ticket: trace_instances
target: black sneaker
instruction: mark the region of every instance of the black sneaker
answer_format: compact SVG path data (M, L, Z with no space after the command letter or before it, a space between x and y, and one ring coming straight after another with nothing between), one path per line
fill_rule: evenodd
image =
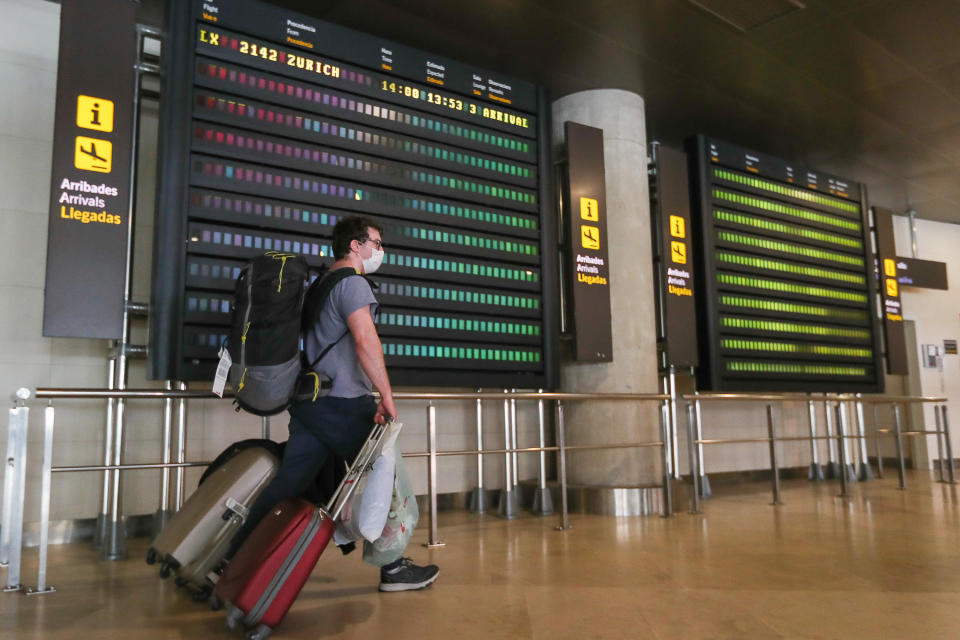
M385 592L396 591L417 590L425 588L434 582L439 575L439 568L435 565L419 566L414 564L410 558L403 557L400 561L400 565L390 570L381 569L381 582L378 590Z

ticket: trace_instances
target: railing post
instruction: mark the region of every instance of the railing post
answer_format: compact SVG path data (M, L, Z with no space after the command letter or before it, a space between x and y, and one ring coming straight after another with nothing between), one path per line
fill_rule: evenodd
M838 442L843 441L846 447L846 440L849 434L848 423L848 409L844 401L838 399L837 406L838 407L836 428L839 435ZM853 461L854 457L849 449L845 449L845 459L840 462L839 466L842 472L846 474L849 482L857 482L857 475Z
M954 462L952 450L952 446L948 420L946 404L941 405L942 421L942 425L944 437L947 459L948 483L955 484Z
M18 393L13 407L9 409L8 418L8 432L7 453L4 465L4 477L2 511L2 521L0 521L0 567L6 567L10 564L12 541L12 532L15 528L16 512L17 484L19 478L20 454L21 409L28 411L23 405L23 401L29 396L29 391L21 389ZM20 398L20 392L24 392L26 397Z
M57 591L52 585L48 586L46 582L47 576L49 530L51 493L53 437L54 433L55 411L51 402L45 410L44 444L41 474L41 511L37 587L25 591L26 595L41 595Z
M688 449L688 460L690 468L691 486L690 490L691 498L691 503L690 514L696 514L701 513L700 505L699 474L696 451L696 437L694 411L693 403L688 403L687 408L687 427Z
M878 430L881 428L878 416L878 405L874 402L872 411L873 415L873 420L875 435L875 445L877 461L877 472L878 478L884 479L884 472L882 451L881 444L881 435Z
M698 443L696 448L697 454L697 462L699 477L699 489L701 497L704 499L711 497L712 492L708 476L705 471L705 462L703 445L699 442L703 437L701 403L698 397L694 402L696 436ZM695 391L695 396L700 394Z
M936 481L942 483L946 481L946 475L944 455L944 449L942 439L941 419L938 405L934 405L933 410L935 418L935 425L936 439L938 454L938 463L937 463L939 479Z
M469 508L472 512L480 514L485 513L486 509L486 503L484 487L483 450L483 432L482 399L476 398L476 424L477 446L476 464L477 470L477 482L476 487L472 490L469 501ZM482 394L482 389L478 389L477 392Z
M808 479L812 481L824 481L824 476L823 469L819 463L819 457L816 422L816 411L813 399L808 399L808 422L810 438L811 461L808 473Z
M903 490L906 488L905 479L905 464L902 437L902 423L900 405L896 402L893 406L895 421L895 439L898 461L899 489Z
M102 559L113 561L127 557L127 533L122 512L121 474L119 468L111 471L109 514L102 546ZM115 404L113 453L113 465L121 465L124 447L124 435L126 412L126 399L117 397ZM119 346L120 351L117 359L116 390L126 390L128 359L126 351L128 347L127 340L129 333L129 320L128 311L124 310L124 336ZM129 293L129 261L127 276ZM125 296L125 304L129 300L129 296Z
M869 481L873 479L873 475L869 463L866 439L866 432L864 415L862 398L862 394L857 394L857 400L854 407L856 414L860 456L859 481Z
M766 404L767 427L769 444L772 481L772 488L773 500L772 505L782 505L779 472L776 453L776 441L774 428L773 411L773 404Z
M516 399L510 398L510 422L511 436L510 443L507 448L514 449L511 456L512 462L512 475L514 494L516 496L517 506L519 507L521 501L518 487L519 483L519 457L517 452L515 451L518 447L518 435L517 410ZM511 393L515 393L517 389L511 389Z
M429 401L427 408L428 436L428 483L429 505L429 539L426 545L429 548L436 548L446 546L439 540L438 531L437 485L437 441L436 418L436 407Z
M187 437L187 401L184 397L176 400L177 418L177 463L181 464L185 462ZM182 467L178 467L175 474L175 511L179 511L185 499L185 469ZM177 390L186 391L187 387L185 382L175 382L174 386Z
M7 538L8 558L8 568L5 592L17 591L21 590L22 543L25 494L25 474L27 462L27 432L29 421L29 408L22 403L29 397L29 391L20 388L17 393L17 405L9 411L9 430L8 441L12 439L12 446L8 446L8 451L12 448L12 458L8 452L7 466L12 469L11 477L9 534Z
M102 484L101 506L98 514L93 537L92 547L96 550L101 550L105 541L108 537L109 510L110 500L110 487L111 471L103 471ZM107 398L107 406L104 437L104 466L112 465L113 457L114 420L116 405L116 398ZM108 358L107 385L108 390L116 390L116 377L117 357Z
M836 455L836 451L834 439L834 426L832 410L832 404L829 398L824 398L825 416L825 425L828 447L828 462L826 466L826 477L833 479L837 478L839 473Z
M170 469L165 467L161 471L161 483L158 509L154 518L154 533L159 534L171 516L170 505ZM162 463L170 464L171 456L172 422L173 418L173 402L171 398L164 398L162 402ZM165 390L172 390L172 382L168 379L165 383Z
M545 402L541 397L538 401L538 445L541 450L538 455L538 484L534 494L532 506L532 511L539 515L549 515L553 513L553 505L551 495L546 483L546 452L543 450L545 446ZM543 389L538 389L538 393L543 393Z
M670 459L668 440L669 436L668 431L669 400L661 402L659 414L659 421L661 444L660 448L662 469L662 479L663 485L662 492L663 508L661 513L662 517L669 517L673 515L672 481L673 482Z
M558 400L557 405L556 435L558 444L560 485L561 485L561 505L562 509L561 518L561 523L554 528L559 531L565 531L572 528L569 522L568 508L565 437L564 414L562 402Z
M671 365L669 371L669 375L667 380L668 386L668 393L671 398L671 439L670 446L672 458L671 466L673 470L675 478L679 480L681 476L679 466L679 422L678 413L679 409L678 396L676 390L676 376L675 367Z
M837 424L837 442L840 459L839 463L840 467L841 497L848 497L848 486L849 478L847 470L846 444L844 436L844 430L842 426L844 422L844 409L841 402L838 402L835 408Z
M511 519L517 517L517 502L512 473L513 465L511 451L511 421L510 400L505 397L503 406L504 428L504 466L504 487L501 492L497 511L502 518ZM504 390L505 395L508 390Z

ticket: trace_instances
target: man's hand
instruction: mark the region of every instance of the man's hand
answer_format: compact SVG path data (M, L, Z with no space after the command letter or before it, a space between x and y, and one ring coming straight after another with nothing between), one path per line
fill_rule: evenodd
M388 421L397 419L397 412L392 397L384 397L379 404L378 402L377 411L375 417L375 421L379 424L386 424Z

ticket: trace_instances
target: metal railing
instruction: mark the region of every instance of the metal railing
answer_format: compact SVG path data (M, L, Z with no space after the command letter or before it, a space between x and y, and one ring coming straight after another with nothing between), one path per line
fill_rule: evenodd
M539 453L538 477L539 509L535 499L534 511L546 515L550 514L545 458L546 452L557 452L561 500L561 518L556 530L570 530L568 505L566 455L568 451L660 447L662 466L663 516L672 515L671 470L666 448L673 425L669 423L669 396L661 394L613 394L599 393L479 392L467 393L419 392L396 392L394 400L427 400L427 450L403 455L426 458L429 510L428 547L444 547L438 536L437 497L437 459L444 456L476 456L478 489L480 504L474 506L474 511L483 511L483 455L504 455L505 471L500 511L504 517L515 517L517 500L517 456L522 453ZM27 590L20 584L27 435L30 391L23 389L18 392L15 407L10 410L10 423L0 545L0 562L8 564L7 591L23 591L28 594L50 593L56 590L47 583L47 560L52 473L105 472L104 505L109 505L109 512L99 514L106 522L119 523L122 519L120 498L120 471L151 469L163 470L162 481L168 483L170 469L176 470L176 507L183 503L183 469L210 465L205 462L184 460L186 436L186 400L220 399L212 393L170 389L69 389L37 388L34 397L45 401L40 503L41 513L37 586ZM163 400L163 461L158 463L123 464L117 442L105 454L105 464L52 466L55 413L53 401L62 399L153 400ZM564 421L564 403L583 401L659 402L659 440L591 445L567 445ZM477 404L477 449L440 451L437 444L436 401L475 400ZM504 402L505 447L484 450L482 434L482 400L495 400ZM516 401L531 400L538 402L538 446L521 448L516 443L517 424ZM545 442L546 402L556 402L556 445L547 446ZM177 462L170 461L172 401L177 401L180 416L177 440ZM159 512L164 511L169 496L168 487L163 485ZM269 419L262 420L262 435L269 438ZM125 534L121 528L113 526L112 535Z
M834 444L839 455L839 462L832 474L841 480L841 496L848 496L848 485L851 480L856 481L858 475L848 457L848 443L853 441L860 446L860 480L871 478L866 445L867 439L863 408L863 404L892 404L895 420L895 429L875 429L875 437L878 444L881 434L891 434L895 438L898 461L899 488L904 490L906 471L902 437L936 435L939 454L939 481L954 484L953 456L946 407L947 398L934 396L866 396L859 394L842 394L815 399L808 395L790 394L696 393L679 396L687 402L687 442L691 478L690 513L701 513L700 501L705 495L703 483L706 476L704 469L703 446L721 444L768 443L771 477L772 505L781 505L780 476L776 447L777 442L805 441L810 443L811 457L810 480L822 480L823 476L818 457L817 441L826 440L829 446L829 464L834 465ZM710 439L704 438L700 402L722 402L725 401L766 402L766 437ZM809 434L805 436L778 436L773 412L773 402L806 402L808 406ZM901 405L915 403L933 403L936 422L936 430L902 430ZM814 403L818 401L826 403L827 435L817 436ZM858 432L850 435L848 420L850 407L855 411ZM878 476L883 477L883 460L877 443ZM834 419L837 428L835 436L832 429Z

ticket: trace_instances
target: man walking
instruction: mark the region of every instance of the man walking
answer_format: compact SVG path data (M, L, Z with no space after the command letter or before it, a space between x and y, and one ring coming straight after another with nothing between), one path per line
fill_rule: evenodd
M333 381L329 395L295 403L290 408L289 439L277 474L250 508L249 517L233 539L228 558L232 556L270 508L284 499L300 495L311 482L332 454L347 460L354 459L371 431L374 422L382 424L398 417L373 317L378 305L368 281L363 276L377 271L383 259L382 228L367 217L351 216L338 221L333 230L334 262L325 278L344 268L352 272L335 284L322 308L305 308L307 326L304 337L307 360L312 363L325 349L330 348L314 366L316 373ZM380 591L399 591L425 588L437 578L439 570L435 565L417 566L408 558L401 558L381 568ZM381 401L377 403L372 395L373 387L380 393Z

